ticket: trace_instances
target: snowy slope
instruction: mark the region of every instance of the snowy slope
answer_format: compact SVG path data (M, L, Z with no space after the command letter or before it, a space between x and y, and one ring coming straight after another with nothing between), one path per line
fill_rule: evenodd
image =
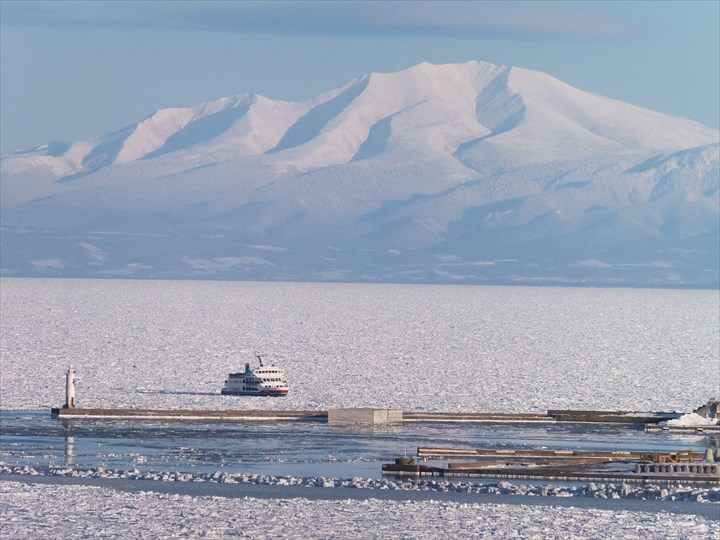
M540 72L481 62L445 65L422 64L397 73L365 75L303 103L274 101L254 94L224 98L192 107L160 110L139 122L111 134L71 144L55 143L2 158L3 273L7 275L129 275L177 277L207 276L251 278L491 282L537 281L712 286L717 283L718 195L718 132L689 120L671 117L579 90ZM272 246L262 252L265 264L224 264L223 260L253 260L259 248L246 246ZM513 259L501 269L495 261Z

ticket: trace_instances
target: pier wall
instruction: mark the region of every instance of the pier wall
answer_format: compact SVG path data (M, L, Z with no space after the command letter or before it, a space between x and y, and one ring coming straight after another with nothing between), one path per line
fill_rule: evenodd
M86 419L97 418L123 418L146 419L212 420L327 420L327 411L294 411L272 410L221 410L139 409L74 408L51 408L52 414L61 418Z
M384 424L392 423L419 422L500 423L553 423L557 422L602 423L644 423L653 427L658 422L665 419L675 413L643 413L616 411L570 411L552 410L547 413L476 413L403 411L398 409L372 408L354 408L332 409L328 411L286 410L258 410L250 409L216 410L137 409L129 408L89 408L64 407L51 409L52 414L61 418L119 418L195 420L199 419L216 420L318 420L333 423ZM709 431L713 429L720 429L720 425L703 428Z

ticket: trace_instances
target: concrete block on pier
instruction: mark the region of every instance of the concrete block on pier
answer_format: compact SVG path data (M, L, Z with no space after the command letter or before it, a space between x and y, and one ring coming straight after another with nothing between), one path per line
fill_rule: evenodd
M399 423L403 422L403 411L394 409L353 408L348 409L330 409L328 412L328 423L361 424L376 424Z

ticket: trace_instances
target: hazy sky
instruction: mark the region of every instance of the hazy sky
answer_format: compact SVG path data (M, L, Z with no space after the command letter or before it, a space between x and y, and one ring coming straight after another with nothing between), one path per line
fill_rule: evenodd
M720 122L720 1L701 1L419 2L328 2L68 1L53 2L0 0L0 150L4 153L56 140L72 141L103 134L140 120L158 108L189 106L227 95L255 92L274 99L305 100L368 72L401 70L421 62L453 63L479 59L544 71L576 87L662 112L688 117L717 129Z

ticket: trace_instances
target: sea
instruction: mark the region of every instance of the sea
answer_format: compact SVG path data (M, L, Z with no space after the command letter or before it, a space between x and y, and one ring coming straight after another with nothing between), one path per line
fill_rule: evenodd
M309 497L363 499L382 490L299 488L265 485L265 479L288 478L323 486L326 478L352 478L352 488L369 480L384 482L380 466L400 456L413 456L419 446L679 451L690 448L698 452L720 446L717 433L648 433L636 425L437 424L338 427L321 422L175 422L167 420L60 420L49 413L64 402L64 373L70 365L76 369L78 406L198 409L281 409L324 410L336 407L385 407L408 411L543 412L549 409L575 409L689 412L718 394L720 381L720 299L718 291L364 284L43 279L5 278L0 280L0 464L6 471L0 488L10 515L57 513L56 530L68 529L70 507L58 507L58 500L71 500L72 512L82 511L84 527L106 531L105 514L133 520L139 511L132 502L142 495L165 529L169 520L184 528L193 508L204 508L211 517L242 496L233 512L248 508L258 496L262 505L295 508ZM666 527L685 528L684 512L700 534L716 526L697 519L715 519L715 508L688 501L626 501L586 521L596 499L573 497L572 508L561 509L573 530L585 523L593 530L613 524L630 509L652 512L647 519L667 519ZM226 377L258 356L284 369L291 389L286 398L224 396L219 393ZM457 507L465 521L501 511L510 516L506 530L514 531L521 517L533 528L554 509L510 511L505 496L493 495L501 505L469 507L481 500L475 492L456 502L423 501L421 516L437 506L445 513ZM249 476L247 490L214 482L197 483L191 479L225 474ZM305 512L336 518L347 503L313 501ZM406 512L403 501L381 501L383 512ZM520 505L533 498L555 506L560 498L507 496ZM419 537L428 536L435 518L422 521ZM282 527L295 521L297 513L278 519ZM180 500L184 506L177 518L168 517ZM93 510L97 496L102 498L102 513ZM362 524L376 523L363 509ZM22 478L43 480L24 487ZM164 478L190 478L184 482L164 482Z
M255 282L38 279L4 278L0 280L0 350L2 354L1 410L44 411L64 403L64 371L72 365L78 373L77 396L79 405L89 407L316 409L339 407L383 407L422 411L543 412L549 409L591 409L689 412L718 394L720 386L720 296L717 290L689 290ZM292 391L284 398L221 396L219 392L227 376L258 356L284 369Z

